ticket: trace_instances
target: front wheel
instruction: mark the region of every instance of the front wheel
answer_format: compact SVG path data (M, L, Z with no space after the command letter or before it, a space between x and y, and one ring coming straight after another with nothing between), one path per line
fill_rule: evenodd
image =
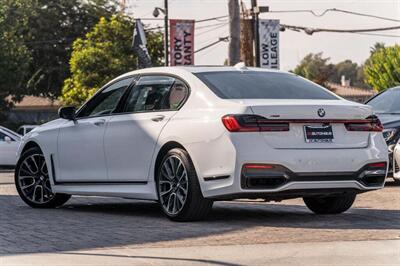
M169 151L164 157L158 169L156 180L159 202L163 211L171 220L178 221L192 221L204 219L210 211L214 202L209 199L205 199L202 194L196 173L192 162L188 154L185 150L176 148Z
M15 168L15 184L19 195L24 202L30 206L36 208L50 208L59 206L68 201L71 195L55 193L52 191L48 172L48 168L42 151L37 147L30 149L23 153Z
M342 213L346 211L351 207L354 202L356 198L356 194L351 194L347 195L330 197L307 197L303 198L306 206L312 211L317 214L337 214Z

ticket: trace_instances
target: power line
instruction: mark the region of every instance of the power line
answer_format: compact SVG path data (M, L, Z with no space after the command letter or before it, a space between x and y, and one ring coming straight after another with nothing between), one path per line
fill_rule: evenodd
M354 15L366 17L369 17L383 20L396 22L400 22L400 20L396 19L379 16L375 15L357 12L340 9L334 8L330 8L332 9L327 9L323 11L324 12L318 14L313 10L274 10L276 11L271 10L267 13L309 13L317 17L322 17L328 13L331 12L337 12Z
M228 22L218 22L218 23L206 25L204 26L194 27L197 29L195 30L199 30L203 29L217 27L215 28L220 28L220 26L224 26L228 24ZM163 26L155 26L157 27L145 28L145 31L155 30L162 29L165 27ZM215 29L212 29L209 31L213 30Z
M336 29L316 28L299 26L295 26L291 25L281 24L281 27L296 31L300 31L301 30L303 31L307 34L312 35L313 33L324 32L346 33L356 33L369 32L382 31L395 30L400 29L400 26L384 27L380 28L362 29Z
M368 33L363 33L355 32L357 33L353 33L356 34L363 35L374 36L389 37L400 38L400 35L384 34Z
M202 26L194 27L198 30L202 29L211 28L217 26L223 25L227 25L228 22L224 21L225 22L220 22L213 24L206 25Z
M216 41L201 48L193 52L196 53L197 53L213 46L221 42L225 42L229 41L229 36L225 36L227 37L221 37Z
M199 36L205 35L204 34L212 32L216 30L224 27L228 25L228 22L224 23L224 24L214 27L213 28L206 31L202 31L202 32L196 34L197 38Z
M210 18L198 20L195 20L196 23L200 23L214 20L221 21L221 19L226 18L228 18L228 15L226 15L222 16L214 17ZM134 19L147 20L165 20L162 18L142 18L138 17ZM132 12L131 14L133 14Z
M350 11L339 9L334 8L329 11L332 11L339 12L349 14L361 16L374 18L384 20L396 22L400 22L400 20L396 19L395 19L384 17L368 14L356 12Z
M229 16L227 15L223 15L225 16L220 16L206 19L198 20L195 21L196 23L200 23L212 20L219 20L223 18L227 18Z

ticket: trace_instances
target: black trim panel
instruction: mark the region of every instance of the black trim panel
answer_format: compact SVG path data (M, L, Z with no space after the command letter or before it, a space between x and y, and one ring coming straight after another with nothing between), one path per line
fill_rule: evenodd
M102 185L106 184L107 185L121 185L125 184L132 185L145 185L149 182L145 181L99 181L92 181L94 182L88 181L77 182L75 181L60 181L62 182L57 182L57 185Z
M241 189L275 189L291 182L313 182L336 181L356 181L367 187L380 186L384 183L386 174L370 176L362 176L363 172L367 170L383 170L381 169L370 169L368 164L357 171L353 172L293 172L287 168L281 165L273 165L273 169L264 171L262 170L246 170L243 166L241 176Z
M230 177L229 175L224 175L222 176L214 176L204 177L204 181L212 181L217 180L226 179Z
M50 154L51 168L53 180L55 184L57 184L55 170L54 165L53 154Z
M278 192L243 192L224 195L212 197L209 197L210 199L219 200L249 199L264 199L274 201L278 201L288 199L308 197L317 197L338 196L352 194L360 194L368 191L366 191L350 188L331 188L329 189L302 189L290 190Z

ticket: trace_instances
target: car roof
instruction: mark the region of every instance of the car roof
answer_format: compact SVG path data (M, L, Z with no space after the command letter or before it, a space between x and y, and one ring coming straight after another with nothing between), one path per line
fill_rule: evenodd
M211 72L235 71L250 71L271 72L282 72L286 73L286 72L278 70L250 67L242 66L244 67L228 66L178 66L175 68L180 68L192 73Z
M175 66L153 67L136 70L128 72L117 77L105 84L103 88L116 81L133 75L148 74L162 74L179 75L177 76L183 75L199 73L212 72L237 71L236 72L250 71L267 72L282 73L294 75L295 74L285 71L277 70L261 68L250 67L242 66L199 66Z
M396 87L389 88L388 90L396 90L400 89L400 86L396 86Z
M179 72L183 71L193 73L212 72L235 71L251 71L270 72L274 72L289 73L289 72L278 70L260 68L250 67L222 66L171 66L167 67L154 67L137 70L129 72L122 76L128 75L144 73L166 73Z

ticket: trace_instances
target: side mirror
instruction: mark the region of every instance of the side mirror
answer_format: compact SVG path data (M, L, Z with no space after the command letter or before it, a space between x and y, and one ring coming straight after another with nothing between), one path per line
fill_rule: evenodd
M60 118L66 119L69 120L75 120L75 114L76 110L75 107L71 106L67 106L69 107L61 107L58 112Z
M12 139L8 136L6 136L5 135L4 140L6 143L11 143Z

